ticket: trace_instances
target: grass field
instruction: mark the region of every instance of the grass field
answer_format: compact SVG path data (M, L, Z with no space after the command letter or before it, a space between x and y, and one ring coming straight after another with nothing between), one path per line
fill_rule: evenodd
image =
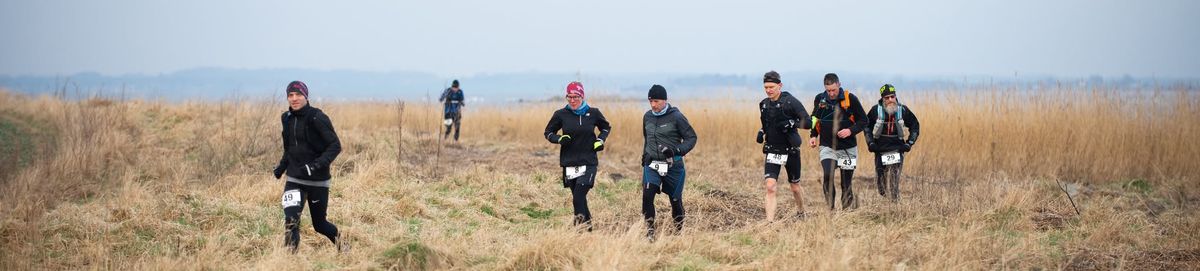
M1190 270L1200 268L1199 168L1200 99L1195 88L1165 88L1136 90L1050 86L1037 90L990 89L925 91L900 95L922 121L922 137L906 160L901 204L893 204L875 193L873 164L861 161L854 185L863 206L852 212L830 212L822 207L815 149L803 150L805 207L816 216L763 223L762 153L753 140L757 128L756 98L671 101L687 115L699 134L699 145L687 158L689 172L684 197L688 215L685 230L647 243L640 217L640 117L648 106L643 102L591 100L614 124L607 150L601 154L600 177L588 197L598 230L587 234L571 227L570 193L560 185L556 147L540 137L547 120L560 103L529 103L470 107L465 114L461 143L438 141L439 105L408 102L401 113L397 103L314 103L330 115L345 148L334 164L329 214L354 249L341 255L315 231L304 214L300 253L292 256L283 247L283 215L278 202L283 184L270 173L281 152L278 116L286 108L283 99L172 103L94 99L70 101L0 92L0 171L0 269L392 269L785 270L881 270L1069 269ZM789 192L779 193L780 216L796 211ZM669 213L665 197L658 197L659 217ZM812 93L795 93L811 110ZM1070 192L1081 214L1077 215L1063 190ZM872 104L877 93L858 94Z

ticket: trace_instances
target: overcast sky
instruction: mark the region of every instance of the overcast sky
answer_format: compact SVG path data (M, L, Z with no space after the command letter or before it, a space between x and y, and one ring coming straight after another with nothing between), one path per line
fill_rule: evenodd
M1166 1L1041 1L1019 0L993 1L813 1L412 1L339 1L332 6L323 1L123 1L0 0L0 75L51 75L93 71L110 75L134 73L155 74L196 67L345 69L369 71L421 71L447 76L529 71L732 73L759 74L766 70L850 71L902 75L985 75L1040 74L1061 76L1122 75L1200 78L1200 0Z

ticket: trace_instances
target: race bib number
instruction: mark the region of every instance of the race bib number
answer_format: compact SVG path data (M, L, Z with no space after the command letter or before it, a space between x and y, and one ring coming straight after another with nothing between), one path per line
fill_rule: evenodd
M587 173L586 172L586 166L579 166L575 167L565 167L565 178L568 179L574 179L582 176Z
M453 119L451 118L445 118L443 122L444 125L449 125L453 124Z
M669 164L664 161L652 161L650 165L648 166L652 169L655 169L660 176L665 176L669 168Z
M783 165L787 162L788 156L787 154L786 154L767 153L769 154L766 154L766 162L772 164Z
M901 162L902 158L899 152L890 152L886 153L881 156L881 161L883 165L891 165L896 164Z
M853 170L855 169L857 164L856 159L843 158L837 160L838 165L841 169L846 170Z
M301 196L299 190L294 189L292 190L288 190L284 192L281 198L281 203L284 209L285 208L296 206L299 206L301 203Z

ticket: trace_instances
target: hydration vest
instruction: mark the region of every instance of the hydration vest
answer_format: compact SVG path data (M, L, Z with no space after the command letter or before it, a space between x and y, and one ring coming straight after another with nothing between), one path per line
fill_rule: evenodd
M883 105L877 106L877 112L878 118L872 130L873 137L877 139L881 136L886 121L887 115ZM898 127L896 130L896 138L904 139L906 126L905 126L903 118L903 112L904 106L897 101L896 121L895 122Z
M849 114L849 120L852 122L856 122L855 116L848 111L850 104L850 96L849 90L842 89L843 99L839 102L840 108L841 106L843 114ZM815 115L811 117L812 121L813 128L820 132L819 118Z

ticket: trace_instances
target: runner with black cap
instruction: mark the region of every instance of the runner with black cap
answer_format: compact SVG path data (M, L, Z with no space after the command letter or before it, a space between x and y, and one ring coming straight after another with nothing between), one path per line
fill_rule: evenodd
M886 84L880 88L881 100L874 106L868 112L865 136L869 151L875 153L875 161L877 177L877 187L880 195L890 198L894 202L899 202L899 183L904 160L916 141L920 132L919 120L908 106L899 102L896 93L896 88L890 84Z
M686 174L684 156L696 146L697 135L687 119L680 110L667 102L667 91L662 85L653 85L648 92L648 101L651 108L643 115L643 129L644 145L641 162L643 173L643 188L642 211L647 227L647 238L653 241L656 230L654 200L657 193L666 194L669 198L675 234L681 232L685 216L682 195Z

